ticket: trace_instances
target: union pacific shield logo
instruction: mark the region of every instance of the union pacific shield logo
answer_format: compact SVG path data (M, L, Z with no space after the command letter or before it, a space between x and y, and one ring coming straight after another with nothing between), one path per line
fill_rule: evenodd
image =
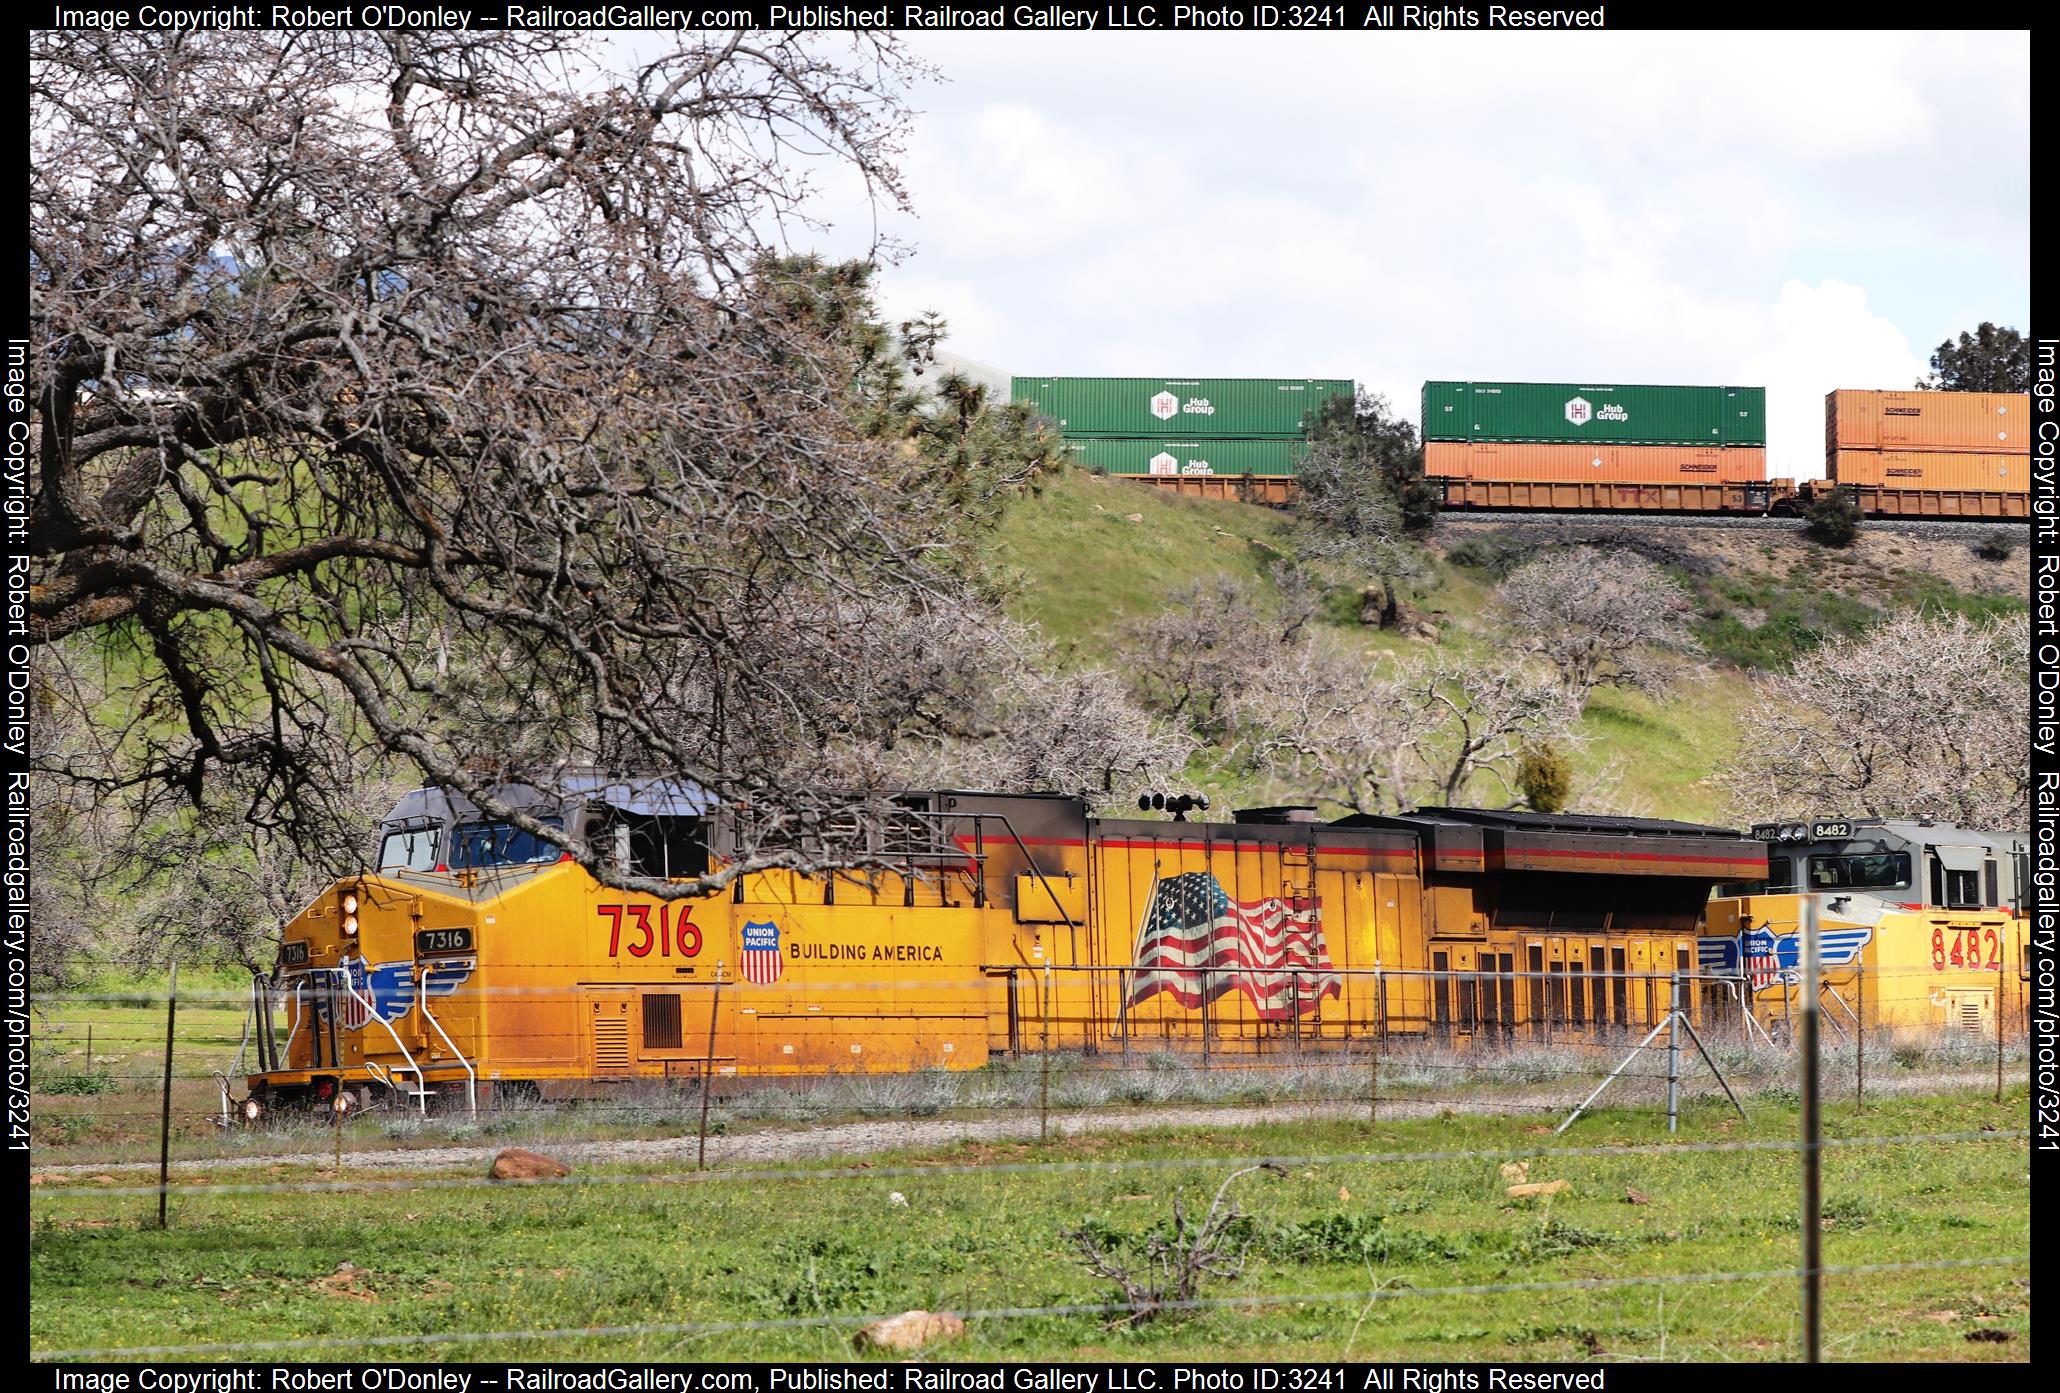
M780 953L779 928L775 923L745 923L741 931L740 971L746 981L759 985L768 985L780 979L783 972L783 961Z
M1698 942L1698 961L1702 971L1746 978L1755 993L1778 982L1797 981L1801 962L1799 933L1777 934L1765 928L1754 928L1733 937L1705 937ZM1849 966L1858 960L1872 937L1872 929L1863 925L1823 929L1820 934L1820 963L1827 967Z

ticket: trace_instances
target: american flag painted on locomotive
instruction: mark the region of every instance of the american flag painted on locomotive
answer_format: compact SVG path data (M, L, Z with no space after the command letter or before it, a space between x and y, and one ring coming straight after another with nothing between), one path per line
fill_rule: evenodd
M1236 989L1248 997L1262 1020L1282 1020L1315 1012L1324 996L1340 997L1342 985L1329 957L1315 901L1275 898L1233 902L1212 873L1194 871L1159 881L1142 920L1134 960L1137 970L1125 1006L1135 1007L1164 991L1190 1010Z
M740 973L745 980L756 985L769 985L781 979L783 969L777 924L770 922L746 922L741 931Z

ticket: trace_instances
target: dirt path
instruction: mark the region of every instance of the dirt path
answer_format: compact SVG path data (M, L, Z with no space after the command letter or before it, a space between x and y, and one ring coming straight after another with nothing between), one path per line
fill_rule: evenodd
M964 1119L886 1119L709 1136L707 1147L710 1165L733 1166L866 1155L905 1149L937 1149L963 1142L1012 1142L1036 1139L1040 1128L1036 1114ZM692 1133L668 1138L576 1141L511 1136L491 1144L345 1151L345 1170L354 1173L462 1168L483 1170L504 1145L525 1145L571 1162L593 1165L644 1165L696 1159L698 1139ZM1061 1137L1172 1128L1228 1127L1365 1117L1365 1102L1235 1106L1182 1106L1052 1114L1051 1131ZM1519 1094L1452 1100L1381 1100L1381 1121L1424 1119L1446 1113L1474 1115L1535 1115L1542 1123L1554 1123L1587 1094L1586 1088L1529 1089ZM182 1173L333 1164L333 1152L325 1151L173 1161L173 1169ZM1883 1079L1868 1085L1871 1095L1930 1093L1983 1085L1994 1077L1978 1070ZM37 1176L154 1172L155 1161L36 1166ZM1683 1085L1684 1098L1721 1097L1715 1086L1698 1079Z

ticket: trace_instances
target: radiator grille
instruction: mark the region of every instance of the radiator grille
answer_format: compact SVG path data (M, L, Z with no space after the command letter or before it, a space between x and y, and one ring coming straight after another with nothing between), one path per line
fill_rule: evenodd
M629 1027L626 1014L597 1014L593 1021L593 1058L596 1071L627 1071L629 1064Z

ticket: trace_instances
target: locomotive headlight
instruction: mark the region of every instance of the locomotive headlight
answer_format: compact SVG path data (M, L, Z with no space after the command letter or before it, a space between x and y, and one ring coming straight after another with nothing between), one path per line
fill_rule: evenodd
M264 1109L262 1102L257 1097L251 1096L244 1101L241 1108L242 1115L246 1123L255 1124L262 1116Z
M346 914L342 924L343 932L348 936L355 936L359 928L359 922L355 914Z
M359 907L358 896L352 892L344 896L342 903L343 912L347 915L355 915Z
M352 1107L352 1091L345 1089L337 1092L332 1102L332 1108L337 1115L341 1116L350 1112Z

